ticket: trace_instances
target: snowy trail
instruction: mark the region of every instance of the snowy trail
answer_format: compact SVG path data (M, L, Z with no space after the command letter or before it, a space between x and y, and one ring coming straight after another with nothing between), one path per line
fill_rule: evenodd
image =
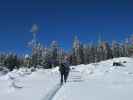
M65 96L64 92L65 93L64 89L65 90L64 88L68 87L72 87L68 85L72 84L76 86L76 84L82 83L83 81L82 76L83 72L82 71L78 71L74 69L75 70L72 70L70 71L68 79L66 84L63 85L62 88L59 88L54 95L54 96L51 97L53 98L47 99L45 100L64 100L62 97L61 99L56 97L62 92L60 91L63 91L62 94L63 92L62 96L60 97ZM67 91L66 90L66 92L67 92Z
M45 100L53 100L54 97L58 92L62 86L59 84L57 84L53 89L49 91L50 92L46 94L46 96L42 99ZM69 75L69 80L68 78L69 81L67 82L81 82L82 80L81 81L81 76L82 76L80 72L75 71L71 71Z
M42 99L45 100L52 100L52 99L60 89L61 87L60 83L59 85L58 83L53 89L49 91L50 92L46 94L46 96Z

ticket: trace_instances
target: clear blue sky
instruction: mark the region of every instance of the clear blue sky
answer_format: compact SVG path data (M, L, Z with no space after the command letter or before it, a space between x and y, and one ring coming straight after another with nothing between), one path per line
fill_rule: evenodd
M34 23L38 24L39 28L39 32L37 35L38 38L43 44L48 46L51 42L52 40L56 40L59 42L60 46L68 50L71 48L72 44L72 40L75 35L77 35L82 42L85 43L92 41L96 41L98 37L98 33L101 32L104 40L108 40L109 41L114 40L121 41L123 40L131 34L132 34L133 30L133 1L131 0L76 0L0 0L0 51L7 51L5 52L11 51L19 53L24 53L29 52L30 49L27 47L27 43L31 40L32 36L30 32L29 32L31 27Z

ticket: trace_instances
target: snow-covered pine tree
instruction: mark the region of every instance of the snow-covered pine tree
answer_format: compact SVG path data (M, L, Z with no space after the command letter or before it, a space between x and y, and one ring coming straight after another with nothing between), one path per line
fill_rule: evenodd
M124 43L123 45L123 49L124 57L128 57L129 55L129 42L128 38L127 38Z
M61 64L63 62L65 54L64 50L62 48L58 48L57 55L57 60L58 64Z
M88 45L84 44L83 47L83 62L84 64L88 64L89 62L89 58L88 49Z
M50 44L50 49L51 55L50 62L53 68L54 67L57 65L57 61L58 57L57 59L58 54L59 46L57 42L58 41L52 41L51 46Z
M0 53L0 65L3 66L4 66L4 63L6 59L6 53Z
M73 44L73 49L72 47L73 53L72 57L73 55L72 60L73 58L73 64L81 64L82 62L82 57L83 57L82 53L83 55L82 46L80 42L81 41L79 41L77 36L75 36Z
M120 57L119 52L119 44L115 41L113 41L112 44L112 49L111 47L112 51L113 58Z

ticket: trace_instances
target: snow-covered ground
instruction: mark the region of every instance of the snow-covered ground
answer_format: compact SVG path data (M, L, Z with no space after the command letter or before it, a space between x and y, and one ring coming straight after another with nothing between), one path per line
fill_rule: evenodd
M61 87L59 84L60 76L59 77L58 67L53 69L40 69L36 71L31 73L29 69L29 71L25 71L25 69L15 70L14 71L2 76L0 76L0 99L3 100L133 100L133 94L132 96L133 90L133 58L128 58L124 57L122 58L117 58L105 61L99 62L101 63L96 63L85 65L72 66L72 69L69 75L67 83L65 84ZM120 62L124 65L122 66L112 66L114 62Z
M131 58L116 58L116 59L104 61L101 62L96 64L83 65L79 65L73 68L73 69L70 74L69 78L68 83L63 86L57 93L53 98L53 100L133 100L133 94L132 96L133 90L133 59ZM117 62L121 62L124 66L116 66L118 67L111 66L113 65L113 61ZM122 63L125 61L126 61L126 63Z
M15 71L9 73L6 75L0 77L0 100L43 100L53 88L57 87L56 86L59 82L59 75L56 70L57 69L51 69L53 70L48 69L42 70L41 69L35 72L31 73L30 71L26 71L23 69L18 71L17 70L13 70Z

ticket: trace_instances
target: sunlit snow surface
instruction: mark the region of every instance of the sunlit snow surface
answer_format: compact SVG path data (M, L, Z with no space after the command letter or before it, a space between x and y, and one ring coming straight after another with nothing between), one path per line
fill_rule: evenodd
M69 78L69 82L62 87L53 98L53 100L133 100L133 94L132 96L133 90L133 59L131 58L116 58L116 59L104 61L101 62L96 64L83 65L75 66L75 70L74 67L72 71L70 74ZM114 61L117 62L121 62L124 66L117 67L113 66L112 66ZM123 63L125 61L128 63ZM73 81L74 80L76 81Z
M109 60L91 64L85 65L71 66L71 71L69 75L67 83L60 87L59 83L60 81L60 76L58 71L58 67L51 69L40 69L36 71L31 73L30 69L25 70L27 69L14 70L14 71L2 76L1 74L0 79L0 100L133 100L133 94L132 96L133 90L133 58L126 58L122 57L124 58L117 58ZM120 62L125 66L112 66L114 61L116 62ZM126 63L123 62L126 61Z
M47 69L45 70L41 69L37 71L32 73L28 72L28 71L26 72L22 70L16 71L11 72L4 76L1 76L0 79L0 100L43 100L43 99L47 94L47 93L55 87L59 82L59 75L57 71L55 72L54 70L56 69L51 70ZM14 87L13 83L14 81L15 85Z

